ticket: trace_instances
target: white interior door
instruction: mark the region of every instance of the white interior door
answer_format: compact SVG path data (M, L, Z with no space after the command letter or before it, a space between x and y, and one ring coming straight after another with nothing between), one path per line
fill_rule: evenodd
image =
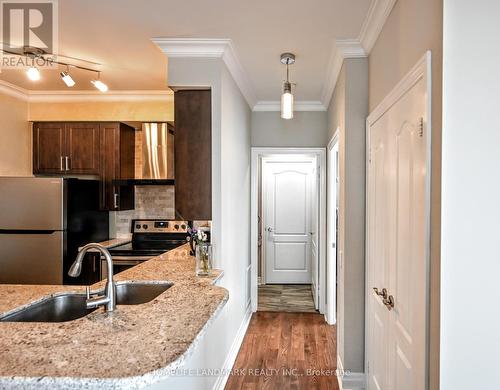
M327 264L327 290L326 294L327 314L326 318L329 324L336 324L336 310L337 274L336 270L337 264L337 243L338 221L338 201L339 181L338 158L338 139L335 139L335 142L329 146L328 151L328 201L327 205L328 213L328 231Z
M424 390L426 382L426 351L428 264L428 227L429 222L428 207L429 175L428 158L429 148L427 131L428 81L426 77L427 62L423 62L421 73L412 73L405 88L376 120L368 120L370 137L369 150L368 212L367 251L368 258L367 337L368 389L397 390Z
M265 276L266 283L299 284L310 284L312 276L311 263L311 213L312 207L311 190L314 164L312 159L298 162L296 158L290 162L284 159L274 160L263 159L262 171L263 179L264 248Z

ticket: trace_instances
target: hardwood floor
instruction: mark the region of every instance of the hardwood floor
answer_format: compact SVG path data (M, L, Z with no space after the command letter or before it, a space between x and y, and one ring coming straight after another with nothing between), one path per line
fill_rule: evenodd
M258 289L258 311L292 312L302 312L317 313L314 303L311 289L311 285L283 285L271 284L269 285L260 285Z
M336 365L336 328L325 323L323 315L309 313L257 312L253 316L234 365L232 373L226 385L225 390L254 389L285 389L301 390L318 389L339 390L338 383L335 375Z

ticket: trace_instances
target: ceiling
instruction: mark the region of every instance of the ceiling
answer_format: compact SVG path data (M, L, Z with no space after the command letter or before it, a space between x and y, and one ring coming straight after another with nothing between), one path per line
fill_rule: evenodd
M291 67L291 80L297 84L295 91L296 100L307 101L320 101L335 40L358 38L369 10L372 0L290 0L286 1L268 0L237 1L233 0L150 0L146 1L130 0L59 0L59 53L65 56L88 60L100 64L94 68L102 71L101 79L107 83L111 91L150 90L165 90L167 86L167 58L150 39L154 37L183 38L228 38L232 40L234 49L251 83L258 101L275 101L279 99L282 81L285 76L284 67L279 60L281 52L289 51L296 54L296 64ZM0 75L0 79L29 90L48 91L67 90L58 75L60 70L42 70L42 79L37 82L28 81L23 71L3 69ZM94 90L89 81L94 76L90 73L76 70L71 73L77 84L73 89L80 90Z

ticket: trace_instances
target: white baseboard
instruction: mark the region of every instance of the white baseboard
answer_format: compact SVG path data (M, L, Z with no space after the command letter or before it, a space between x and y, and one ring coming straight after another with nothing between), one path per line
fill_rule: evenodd
M224 389L229 377L230 371L233 367L240 348L247 330L252 314L251 306L247 305L247 310L242 321L235 338L232 344L223 366L222 369L223 374L217 378L217 380L213 386L213 390L222 390Z
M365 374L356 372L350 372L343 375L344 369L342 361L339 355L337 355L337 369L340 374L338 376L339 390L365 390Z

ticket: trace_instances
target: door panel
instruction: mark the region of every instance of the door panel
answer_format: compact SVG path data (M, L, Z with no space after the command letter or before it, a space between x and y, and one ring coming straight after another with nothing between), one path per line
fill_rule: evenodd
M64 142L65 128L64 123L33 123L33 174L42 174L47 173L52 174L57 173L59 174L64 171L65 141Z
M426 376L426 348L427 255L428 217L426 213L428 188L427 183L427 136L423 120L426 116L427 84L424 76L413 83L382 116L369 126L370 135L368 192L367 271L368 287L387 288L387 294L394 298L394 306L391 310L374 291L368 291L367 314L367 338L368 389L395 390L425 390Z
M69 172L77 174L93 174L97 175L100 173L99 168L99 123L68 123L66 126L66 155L68 159L65 163Z
M265 234L265 278L267 283L311 283L311 196L312 160L293 162L265 160L263 164L263 202Z
M62 284L63 280L63 242L64 232L58 231L48 234L2 234L0 231L0 267L2 271L0 273L0 283L19 284Z

